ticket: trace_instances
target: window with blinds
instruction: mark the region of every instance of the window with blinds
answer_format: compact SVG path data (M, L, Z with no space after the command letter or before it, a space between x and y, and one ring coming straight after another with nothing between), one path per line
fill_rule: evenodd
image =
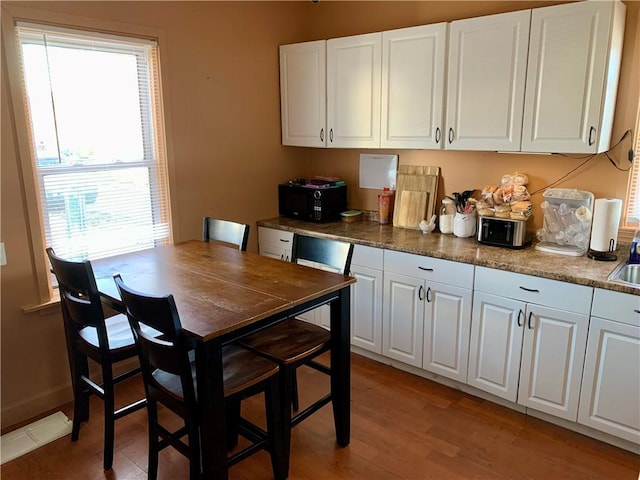
M640 224L640 105L636 124L634 148L636 156L632 164L628 190L627 195L627 199L626 210L624 220L625 226L631 228L637 228Z
M23 23L18 23L17 32L20 45L25 98L29 119L35 171L39 188L42 217L47 246L52 246L58 255L71 259L96 259L152 247L170 241L167 177L156 42L147 40Z

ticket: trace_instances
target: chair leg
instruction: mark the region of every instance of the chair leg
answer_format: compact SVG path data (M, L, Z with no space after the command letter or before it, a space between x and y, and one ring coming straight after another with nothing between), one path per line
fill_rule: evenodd
M291 416L292 394L293 384L296 376L296 372L295 368L290 368L281 366L281 372L279 376L278 374L280 387L279 392L280 399L279 399L282 410L281 416L282 418L281 427L282 449L282 455L284 467L284 478L288 477L289 471L291 439Z
M199 480L201 471L199 432L196 421L193 417L192 419L186 419L185 422L188 429L188 439L190 454L189 460L190 464L190 480Z
M74 402L74 407L71 440L75 442L79 437L79 431L81 422L89 420L89 392L82 380L83 375L88 377L88 363L87 358L76 353L69 354L71 367L72 383Z
M238 443L239 436L238 427L241 411L241 404L240 400L230 400L225 404L226 416L227 449L230 450L234 448Z
M295 370L295 368L292 377L291 401L293 411L296 412L299 410L299 397L298 393L297 374Z
M159 439L157 426L158 422L157 404L155 400L148 399L147 405L148 417L148 441L149 445L148 454L148 480L156 480L158 471Z
M290 402L284 403L280 397L281 385L281 375L270 378L265 391L265 405L267 425L267 429L270 439L270 451L274 480L279 480L287 478L289 467L289 449L285 450L285 442L287 442L284 430L291 427L285 412L289 412Z
M115 420L114 413L115 409L114 398L114 388L111 367L104 362L102 370L103 375L104 403L104 457L103 466L104 470L109 470L112 468L113 460Z

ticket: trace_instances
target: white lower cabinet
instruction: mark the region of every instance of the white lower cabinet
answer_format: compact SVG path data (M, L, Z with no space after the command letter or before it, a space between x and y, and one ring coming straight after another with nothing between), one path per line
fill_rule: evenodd
M359 245L354 245L354 251L351 266L351 275L357 279L356 283L351 286L351 344L378 354L382 354L382 304L383 256L385 252L381 249Z
M592 288L482 267L476 267L476 274L467 384L521 405L576 422L592 292Z
M604 290L595 289L593 307L587 346L578 417L578 422L585 425L635 443L640 445L640 296Z
M259 254L265 256L286 261L290 261L293 241L293 232L285 231L264 227L258 227L258 232Z
M384 272L383 355L446 377L464 382L467 375L467 367L473 276L473 266L444 260L386 250L384 258Z

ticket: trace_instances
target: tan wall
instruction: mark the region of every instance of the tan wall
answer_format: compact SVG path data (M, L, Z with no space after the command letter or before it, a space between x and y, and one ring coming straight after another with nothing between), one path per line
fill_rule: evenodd
M546 5L558 2L331 2L323 0L318 4L308 2L3 2L3 14L30 7L36 18L64 23L60 14L86 17L94 23L122 22L134 31L137 25L163 30L163 67L167 104L174 235L176 241L200 237L200 220L205 214L236 219L254 225L256 220L277 215L276 184L289 178L313 174L334 174L345 178L350 186L349 201L353 208L375 209L375 191L357 189L359 150L285 148L280 145L280 131L277 45L288 43L356 34ZM21 308L38 302L33 251L30 247L30 233L16 134L25 127L13 123L12 107L7 88L7 69L4 60L2 65L1 198L1 239L6 245L8 264L1 269L1 387L2 427L7 426L69 400L69 378L60 316L57 307L26 315ZM442 170L440 195L496 182L505 173L518 170L529 174L531 191L548 184L575 167L579 161L561 157L502 155L492 153L398 151L401 163L438 165ZM626 128L633 128L639 88L638 2L628 2L626 37L614 135L616 141ZM600 157L558 186L584 188L599 196L624 197L627 175L614 169L607 160ZM256 250L256 228L252 230L249 249Z

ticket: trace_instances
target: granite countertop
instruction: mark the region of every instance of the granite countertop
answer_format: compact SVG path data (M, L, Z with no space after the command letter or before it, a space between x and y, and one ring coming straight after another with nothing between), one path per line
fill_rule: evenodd
M629 247L619 243L617 252L618 262L602 262L589 259L586 255L577 257L538 251L532 246L519 250L483 245L476 242L475 238L460 238L435 232L424 234L420 231L384 225L372 221L315 223L280 217L257 221L258 226L348 241L357 244L427 256L557 280L631 294L640 295L640 288L606 280L620 262L626 260Z

